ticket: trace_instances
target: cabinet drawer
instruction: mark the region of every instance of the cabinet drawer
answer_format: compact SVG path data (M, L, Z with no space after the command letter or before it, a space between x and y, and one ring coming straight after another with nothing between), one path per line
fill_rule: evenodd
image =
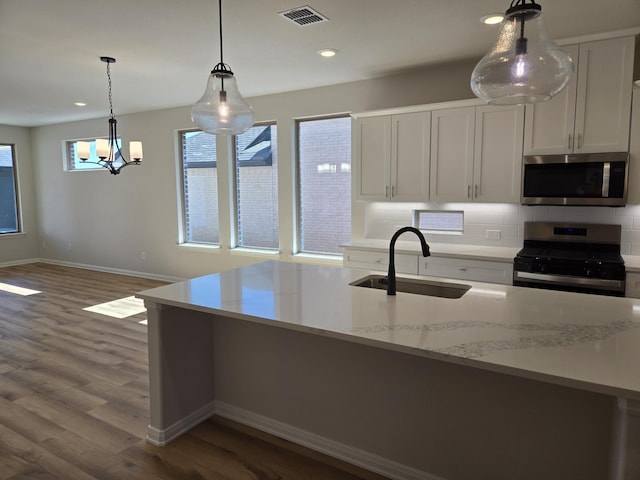
M625 296L632 298L640 298L640 273L626 273L626 279Z
M356 268L386 272L388 269L389 257L387 253L364 251L345 249L343 256L343 264L345 267ZM395 254L395 263L396 273L400 273L418 275L418 256L407 254Z
M512 263L472 260L441 257L429 257L427 258L420 258L419 265L419 275L429 276L444 277L475 281L504 284L512 284L513 267Z

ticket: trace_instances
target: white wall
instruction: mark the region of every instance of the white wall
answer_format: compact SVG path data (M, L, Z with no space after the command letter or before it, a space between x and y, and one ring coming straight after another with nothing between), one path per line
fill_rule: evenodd
M38 216L36 206L36 186L34 180L30 132L28 128L0 125L0 143L14 144L17 165L18 185L20 201L19 208L21 218L22 234L6 234L0 235L0 266L32 259L38 257Z
M230 182L221 182L219 190L221 249L201 249L179 246L179 219L177 173L177 130L193 127L189 115L190 105L179 108L119 116L119 131L125 143L132 139L142 139L145 150L144 166L125 169L119 176L113 177L106 172L64 172L62 154L64 140L106 135L106 119L68 123L31 129L31 142L33 153L33 186L27 181L25 201L28 207L34 188L37 192L39 224L29 226L31 244L3 239L0 262L36 256L55 261L164 276L185 278L229 269L274 257L267 255L254 255L230 250ZM249 99L259 121L274 120L278 123L280 213L280 260L298 261L292 254L295 250L295 146L294 127L296 118L328 114L356 112L470 98L469 75L476 61L468 61L371 80ZM620 223L623 227L623 254L640 254L640 207L611 208L528 207L512 204L464 204L452 205L375 203L353 202L352 234L354 239L389 238L398 226L411 224L411 208L452 208L465 210L465 234L428 240L487 245L521 246L522 242L522 225L525 220L557 220ZM28 150L29 130L15 129L26 143L19 160L25 163L23 175L31 175L31 163L23 151ZM486 240L486 230L501 230L501 240ZM224 157L219 163L220 178L230 178ZM227 138L220 136L218 150L224 152ZM640 121L633 126L636 137L640 137ZM31 208L28 217L32 224L37 217ZM632 159L631 174L638 176ZM33 239L39 227L41 239Z
M33 155L40 216L40 257L58 262L145 273L151 275L186 278L233 268L273 257L251 255L230 251L229 182L222 182L219 190L221 249L198 249L178 245L179 219L177 173L177 130L193 127L189 117L190 105L179 108L119 116L118 130L125 145L134 138L144 142L145 158L141 167L129 167L115 178L106 172L63 172L63 145L65 140L103 136L107 131L106 118L34 128L32 134ZM294 119L317 115L356 112L392 107L470 98L469 76L475 62L469 61L372 80L249 99L258 121L276 120L278 124L280 217L281 260L293 260L295 215ZM222 158L219 164L221 178L229 178L227 166ZM363 216L361 206L354 213L356 232ZM224 151L225 137L219 137L218 149Z
M458 235L426 234L427 242L442 243L452 243L493 246L522 247L523 241L523 226L525 221L559 221L593 223L618 224L622 225L622 254L640 255L640 205L630 205L620 208L598 207L564 207L526 206L515 204L468 204L398 203L370 202L364 206L364 224L360 239L389 239L400 226L412 225L412 209L454 210L464 211L464 234ZM487 230L500 230L500 239L496 240L486 238Z

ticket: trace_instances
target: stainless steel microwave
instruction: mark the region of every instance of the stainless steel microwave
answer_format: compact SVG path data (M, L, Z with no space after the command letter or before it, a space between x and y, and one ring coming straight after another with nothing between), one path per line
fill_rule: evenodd
M625 206L627 198L629 154L625 152L607 153L526 156L523 163L521 199L521 203L527 205L566 205L597 206Z

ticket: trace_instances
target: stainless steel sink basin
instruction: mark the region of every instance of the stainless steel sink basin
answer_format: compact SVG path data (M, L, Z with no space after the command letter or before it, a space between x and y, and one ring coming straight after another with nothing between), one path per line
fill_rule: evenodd
M460 298L472 287L469 285L447 282L414 279L398 277L396 280L396 291L401 292L431 296L455 299ZM370 275L350 283L353 286L386 290L388 285L386 276L382 275Z

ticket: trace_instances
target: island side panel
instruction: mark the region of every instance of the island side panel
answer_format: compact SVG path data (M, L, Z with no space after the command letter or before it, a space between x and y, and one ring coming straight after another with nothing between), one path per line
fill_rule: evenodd
M213 319L211 315L190 310L167 306L146 300L145 304L148 315L148 343L150 390L150 419L147 440L156 445L164 445L212 415L214 408Z
M414 469L449 480L488 478L495 480L565 480L569 478L600 480L607 478L610 469L611 429L614 397L487 371L325 337L218 317L215 337L216 399L233 412L234 408L296 428Z

